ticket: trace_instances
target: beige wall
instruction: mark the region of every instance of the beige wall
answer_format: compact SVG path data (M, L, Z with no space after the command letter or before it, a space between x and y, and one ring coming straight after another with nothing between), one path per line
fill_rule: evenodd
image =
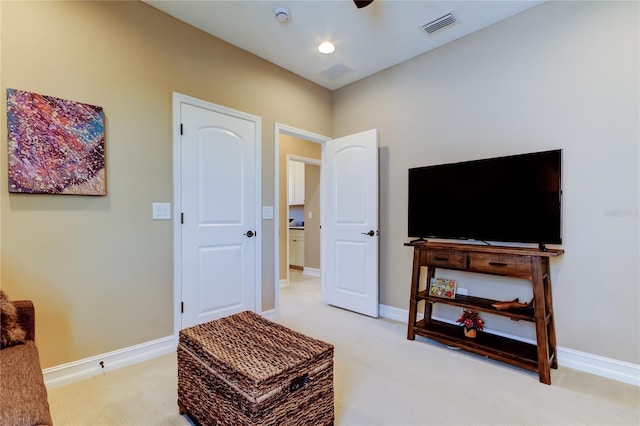
M274 205L274 127L276 121L321 134L330 134L330 92L271 64L182 23L140 2L2 2L1 7L1 83L4 100L6 88L14 88L102 106L105 112L108 196L96 197L7 194L6 118L2 119L0 171L3 181L0 199L2 259L0 276L2 288L13 298L33 298L37 309L37 336L43 367L53 366L153 340L173 334L173 289L172 222L151 220L151 202L172 202L172 95L174 91L262 117L262 205ZM263 310L273 309L275 288L273 220L263 220ZM0 115L6 117L6 103L3 99Z
M280 214L279 233L280 237L279 252L279 279L284 281L287 277L287 254L286 250L288 242L286 237L288 224L287 209L287 156L290 155L319 160L321 159L321 144L300 139L282 132L279 136L279 208Z
M262 146L263 205L274 205L274 122L279 122L324 135L340 136L376 127L380 130L381 188L381 303L407 310L412 252L406 246L406 171L409 167L552 148L564 148L564 257L552 263L559 346L640 364L638 179L639 175L638 3L632 2L551 2L333 93L328 91L177 21L139 2L0 2L0 6L1 38L1 89L16 88L103 106L106 114L108 197L11 195L0 184L0 285L13 297L34 299L38 311L37 336L43 367L62 364L172 334L172 234L170 221L151 221L151 202L172 200L171 93L175 91L263 117ZM272 309L274 293L273 221L265 220L263 224L263 309ZM489 292L488 297L526 291L525 284L493 285L475 276L460 276L470 291ZM1 119L0 177L6 175L6 119ZM0 117L6 117L6 101L2 101ZM496 324L510 331L513 324Z
M558 148L563 148L563 231L565 256L552 262L553 294L559 346L637 364L640 360L640 312L639 146L639 4L635 2L548 2L536 8L335 92L333 108L333 137L337 137L376 127L380 130L381 170L381 303L403 309L408 307L412 252L402 244L407 241L407 169L411 167ZM473 294L507 298L531 293L525 284L502 279L488 280L469 274L453 275ZM487 327L534 337L532 328L487 315ZM440 313L453 317L458 311Z

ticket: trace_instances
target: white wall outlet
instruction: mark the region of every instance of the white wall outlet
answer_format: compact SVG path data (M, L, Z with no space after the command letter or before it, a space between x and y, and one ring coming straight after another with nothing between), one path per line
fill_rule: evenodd
M313 215L311 211L309 211L308 214L308 219L312 219L313 217Z
M468 293L467 289L466 288L462 288L458 287L456 290L456 293L460 295L467 295Z
M155 220L166 220L171 219L171 203L152 203L152 218Z

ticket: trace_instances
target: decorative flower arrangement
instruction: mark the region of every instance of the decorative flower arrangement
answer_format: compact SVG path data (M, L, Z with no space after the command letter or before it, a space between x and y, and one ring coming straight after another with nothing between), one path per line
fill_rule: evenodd
M482 331L484 326L484 321L480 318L476 312L469 310L463 310L463 314L461 316L457 321L462 326L467 330L478 330Z

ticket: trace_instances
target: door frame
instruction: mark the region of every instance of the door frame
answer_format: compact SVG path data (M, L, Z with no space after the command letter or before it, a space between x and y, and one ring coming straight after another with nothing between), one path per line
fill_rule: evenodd
M182 325L181 311L182 293L182 264L181 260L182 246L182 230L180 219L182 208L181 200L182 196L181 187L181 104L184 103L241 119L253 122L256 128L255 139L255 215L256 231L255 280L255 304L257 313L262 313L262 228L261 201L262 197L261 174L261 117L253 115L179 93L173 91L172 100L172 109L173 159L172 163L173 171L173 214L172 218L173 228L173 265L174 269L173 280L173 309L174 337L177 338Z
M320 171L322 174L321 160L296 155L292 154L286 154L287 167L289 161L291 160L320 167ZM288 262L290 258L289 245L288 243L290 235L290 228L286 226L285 248L286 246L286 258ZM289 210L290 208L288 196L288 190L287 192L287 201L285 204L287 210L285 217L290 217ZM287 168L286 182L287 187L291 178L289 174L289 169ZM290 278L290 271L288 267L287 269L286 281L288 285ZM320 210L319 214L322 215L322 198L320 204ZM275 172L279 175L278 171ZM322 197L322 191L321 193L321 199ZM319 243L321 248L321 241L320 243ZM279 275L279 269L278 271L278 277ZM323 216L319 216L320 218Z
M280 198L279 159L280 135L284 134L308 141L321 144L331 139L330 137L318 134L277 122L274 127L274 250L274 296L274 309L277 318L279 316L280 308L280 258L279 254L281 237L286 237L288 242L288 229L285 236L280 236L279 231L280 217L281 213L279 208ZM321 291L324 302L324 283L321 278L322 287ZM321 167L321 180L324 172ZM322 256L321 258L321 276L322 274ZM321 195L321 206L324 204ZM287 270L287 281L289 278L289 273ZM322 237L320 243L322 251ZM286 251L288 252L288 243Z

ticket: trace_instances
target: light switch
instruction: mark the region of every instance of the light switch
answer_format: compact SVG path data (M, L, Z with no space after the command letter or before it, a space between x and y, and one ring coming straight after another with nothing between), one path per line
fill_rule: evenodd
M273 219L274 213L273 206L263 206L262 209L262 218L265 219Z
M308 219L312 219L313 217L313 215L311 211L309 211L308 214Z
M171 203L152 203L152 216L154 220L166 220L171 219Z

